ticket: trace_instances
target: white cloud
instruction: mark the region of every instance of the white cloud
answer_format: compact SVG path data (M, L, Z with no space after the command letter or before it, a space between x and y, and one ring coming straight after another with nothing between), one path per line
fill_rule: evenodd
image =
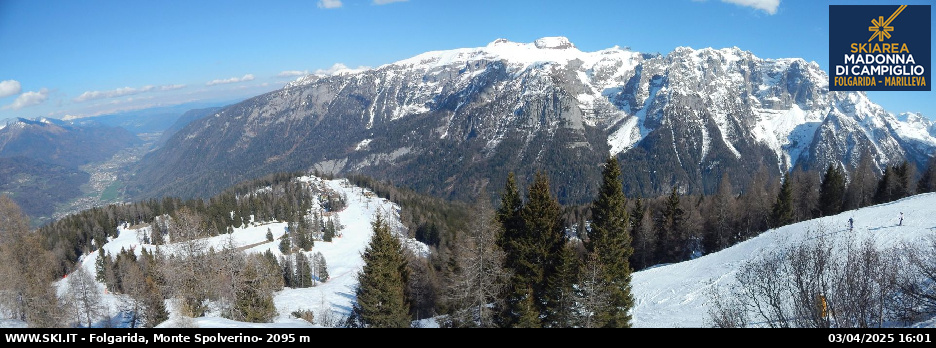
M183 88L187 87L186 86L185 84L176 84L174 85L168 85L160 86L159 89L161 91L168 91L175 90Z
M23 93L11 104L3 107L5 109L12 109L16 110L21 108L40 104L44 102L48 99L49 92L47 88L43 88L37 92L32 91Z
M19 82L15 80L5 80L0 82L0 98L1 98L18 94L21 92L21 86Z
M74 99L75 102L82 102L90 100L98 99L113 98L137 94L154 91L167 91L179 89L185 87L184 83L174 85L155 86L149 85L138 88L126 87L105 91L86 91Z
M283 71L276 75L278 77L287 77L302 76L307 75L310 73L307 71L290 70L288 71Z
M343 6L342 1L340 0L319 0L317 4L319 8L331 9L335 8L339 8Z
M381 5L393 3L398 2L405 2L409 0L373 0L373 3L376 5Z
M313 73L316 75L320 75L329 76L344 73L352 73L369 69L369 67L363 66L359 66L358 68L352 69L341 63L335 63L333 66L327 69L318 69Z
M75 102L83 102L89 100L111 98L142 93L152 90L155 86L145 86L140 88L124 87L106 91L86 91L74 99Z
M736 4L741 6L745 6L750 7L764 11L771 15L775 14L780 4L780 0L721 0L724 2Z
M242 82L254 80L254 76L251 74L247 74L240 78L234 77L226 79L218 79L207 82L206 85L209 86L220 84L224 84Z

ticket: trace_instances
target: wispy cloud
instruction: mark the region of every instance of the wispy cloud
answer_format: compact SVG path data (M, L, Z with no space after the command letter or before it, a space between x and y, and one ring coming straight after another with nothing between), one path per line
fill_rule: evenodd
M778 8L781 0L721 0L724 2L736 4L742 6L751 7L757 9L762 10L771 15L776 14Z
M181 84L177 84L173 85L155 86L149 85L138 88L126 87L105 91L86 91L79 96L73 99L76 102L82 102L90 100L120 97L154 91L169 91L183 88L187 85Z
M3 109L12 109L16 110L25 107L32 106L40 104L44 102L48 99L49 93L48 89L42 87L39 92L32 91L23 93L17 97L15 101L11 104L3 107Z
M187 87L186 86L185 84L175 84L173 85L168 85L160 86L158 89L161 91L166 91L177 90L183 88Z
M145 86L140 88L124 87L106 91L86 91L79 96L73 99L76 102L82 102L97 99L112 98L142 93L150 91L154 89L154 86Z
M373 0L373 3L376 5L383 5L398 2L405 2L409 0Z
M319 0L317 4L319 8L331 9L338 8L342 7L343 5L341 0Z
M290 70L286 71L283 71L276 75L276 77L291 77L308 75L310 73L307 71Z
M21 86L19 81L13 80L5 80L0 82L0 98L1 98L18 94L21 92Z
M254 76L251 74L247 74L242 77L238 78L239 77L234 77L226 79L218 79L210 81L206 83L207 86L211 86L219 84L225 84L242 82L254 80Z

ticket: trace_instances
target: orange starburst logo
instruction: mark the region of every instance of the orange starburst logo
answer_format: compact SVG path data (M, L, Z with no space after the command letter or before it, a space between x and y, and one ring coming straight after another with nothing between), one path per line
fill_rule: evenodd
M890 38L891 36L890 32L894 30L894 27L890 26L890 24L908 5L902 5L885 21L882 15L876 19L872 19L872 26L869 27L869 31L874 32L872 36L868 40L869 42L873 40L877 37L879 41L884 41L885 38Z

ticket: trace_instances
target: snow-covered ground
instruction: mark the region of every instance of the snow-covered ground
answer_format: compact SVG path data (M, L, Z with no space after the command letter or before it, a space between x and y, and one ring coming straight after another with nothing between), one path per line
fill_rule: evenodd
M880 249L899 246L903 243L918 244L936 233L936 220L932 219L936 212L936 192L913 196L889 203L867 207L823 218L801 222L765 232L756 237L720 251L693 260L661 266L635 273L631 281L636 304L633 314L633 326L648 328L700 327L711 326L706 320L711 302L710 289L734 280L734 276L741 265L773 251L799 244L808 238L823 238L835 245L844 245L847 241L860 242L871 239ZM854 230L849 232L847 228L849 217L854 219ZM902 211L904 218L901 226L897 224ZM936 328L936 323L931 322L925 325ZM819 236L819 231L825 231L825 235Z
M732 247L693 260L651 268L634 274L632 284L636 303L633 313L633 326L639 328L691 328L708 327L708 309L711 304L710 289L733 280L739 266L768 252L798 243L808 238L817 238L816 231L825 230L827 237L836 242L873 240L881 247L897 246L904 242L918 242L936 233L936 220L931 219L936 210L936 193L918 195L893 202L846 212L838 215L799 223L772 230ZM300 289L287 288L274 294L278 315L271 323L244 323L212 316L191 319L174 316L157 327L168 328L182 326L208 328L286 328L323 327L318 323L312 323L292 317L291 312L300 309L312 310L317 320L330 314L334 318L347 315L352 307L357 272L362 266L361 254L370 240L372 219L379 211L398 227L398 206L386 200L378 198L369 191L350 186L345 179L323 181L326 185L347 195L349 205L338 214L343 228L341 237L331 242L316 241L312 252L321 252L326 258L330 279L313 287ZM253 252L271 251L279 257L278 242L267 242L265 237L268 227L277 238L284 233L285 223L272 223L237 229L229 236L214 237L211 242L221 245L230 237L238 245L258 244L247 250ZM141 244L137 234L145 229L132 230L122 226L119 236L105 244L104 249L115 255L122 248L154 247ZM94 275L95 252L84 258L83 265ZM0 320L0 327L26 327L21 322ZM849 233L845 227L849 218L855 218L855 230ZM421 327L438 327L432 319L420 322ZM918 327L936 327L936 319L916 325ZM113 305L116 300L112 293L103 297ZM406 244L418 248L420 243L407 239ZM900 212L904 217L902 225L898 226Z
M319 323L311 323L294 317L292 313L297 310L312 310L317 320L327 315L336 318L347 316L350 312L354 298L357 272L362 268L363 262L361 256L369 242L372 234L371 222L378 212L386 217L392 228L399 229L399 207L387 200L379 198L370 191L351 186L346 179L326 180L304 176L303 180L319 182L347 197L348 201L345 209L336 213L343 228L332 242L317 240L307 257L319 251L325 258L330 279L308 288L286 288L276 293L274 300L279 315L270 323L261 324L238 322L215 316L195 318L181 318L172 313L171 319L157 326L168 328L184 326L189 327L194 326L206 328L267 327L322 327ZM209 238L210 244L218 250L231 240L236 247L254 245L245 251L261 253L270 250L278 259L282 254L279 249L279 238L285 233L286 223L274 223L254 224L241 228L235 228L233 233ZM149 232L149 227L131 229L123 225L119 229L119 236L108 241L102 248L114 256L122 249L133 249L139 254L141 247L152 249L156 246L141 243L142 235ZM98 250L84 257L82 264L90 274L95 274L95 262ZM404 240L404 244L421 253L425 252L425 246L414 240ZM117 300L113 294L105 294L104 298L114 309ZM274 241L268 242L265 236L269 228L274 237ZM67 283L64 279L58 283L61 293ZM100 289L104 293L104 284L99 284ZM172 309L171 301L168 308Z

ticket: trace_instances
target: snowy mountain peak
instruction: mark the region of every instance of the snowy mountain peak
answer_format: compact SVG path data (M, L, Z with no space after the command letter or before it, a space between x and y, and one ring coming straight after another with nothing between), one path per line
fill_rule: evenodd
M545 49L560 49L575 48L574 44L571 43L568 38L560 36L555 37L545 37L535 40L534 44L536 48Z
M498 38L487 45L487 47L493 47L501 45L505 45L516 44L505 38Z
M634 166L630 175L642 182L629 189L635 193L668 192L672 183L689 181L694 192L711 191L723 172L753 171L766 155L777 176L801 163L803 168L825 168L830 162L856 166L862 153L869 152L880 166L909 156L919 162L936 147L935 127L917 123L910 128L859 92L829 92L827 73L815 63L799 58L761 58L738 47L694 49L683 45L666 54L645 54L616 46L598 51L582 51L562 36L540 38L532 42L515 42L501 37L482 46L431 51L375 68L337 75L303 77L288 85L284 90L228 108L222 122L243 129L214 136L208 123L188 136L211 137L220 144L232 144L249 152L300 128L308 145L291 144L285 148L317 147L319 138L340 138L329 152L322 149L300 159L280 156L299 156L299 152L260 151L265 157L288 162L335 173L368 170L382 175L394 170L407 175L415 168L442 160L436 147L458 142L478 151L453 157L495 178L504 176L482 166L498 167L503 158L517 158L532 163L562 157L567 163L552 162L558 167L583 164L586 156L595 156L597 163L609 155L621 156L622 161L647 162L661 169L656 171ZM439 183L439 194L450 195L459 186ZM394 135L384 138L372 136L381 128ZM348 129L345 137L334 137L332 129ZM153 163L155 173L175 166ZM166 159L185 157L166 149ZM576 199L589 195L587 186ZM174 185L148 182L143 186ZM570 181L583 180L590 172ZM189 146L202 147L193 141Z
M900 121L910 123L921 123L929 126L929 122L926 119L921 113L909 112L904 112L897 115L897 119Z

